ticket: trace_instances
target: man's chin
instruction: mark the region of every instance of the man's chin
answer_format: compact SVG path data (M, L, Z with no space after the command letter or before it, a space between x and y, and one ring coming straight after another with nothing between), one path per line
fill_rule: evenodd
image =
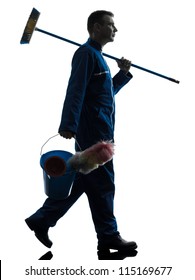
M106 44L110 42L114 42L114 38L112 36L111 38L107 40Z

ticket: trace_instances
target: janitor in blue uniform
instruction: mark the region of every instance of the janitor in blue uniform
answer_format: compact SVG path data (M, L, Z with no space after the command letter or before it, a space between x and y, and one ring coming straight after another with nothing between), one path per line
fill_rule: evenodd
M129 70L132 63L128 60L123 58L117 62L120 71L112 78L108 65L102 55L102 48L109 42L113 42L117 31L113 19L114 15L110 12L101 10L93 12L89 17L87 24L89 35L88 41L76 50L72 60L72 68L62 112L59 134L67 140L75 136L82 151L101 140L108 140L114 141L115 105L115 94L125 85L131 80L132 76ZM32 215L25 220L30 229L34 231L37 238L46 246L50 248L53 242L49 239L48 232L49 228L55 226L57 222L69 209L84 192L87 196L98 241L98 250L110 249L123 250L133 250L137 248L137 244L133 241L128 242L123 239L118 231L116 219L113 212L114 208L114 198L115 188L114 177L113 162L112 160L87 175L79 173L74 182L70 196L62 200L56 200L47 198L43 206ZM79 149L76 143L76 150L80 150Z

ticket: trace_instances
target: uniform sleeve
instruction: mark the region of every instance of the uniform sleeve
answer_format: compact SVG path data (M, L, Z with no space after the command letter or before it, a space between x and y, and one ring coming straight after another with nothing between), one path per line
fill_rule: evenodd
M130 81L133 77L133 76L129 71L126 75L123 71L120 70L113 78L113 82L114 94L117 94L120 89Z
M63 107L60 126L58 131L70 131L76 134L82 107L84 98L86 93L86 88L92 74L94 65L94 61L92 56L87 50L83 49L77 51L73 57L72 64L72 68L70 77L68 85L65 99Z

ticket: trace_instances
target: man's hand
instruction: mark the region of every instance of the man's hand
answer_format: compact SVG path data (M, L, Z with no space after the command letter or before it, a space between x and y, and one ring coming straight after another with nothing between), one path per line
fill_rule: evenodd
M128 60L123 57L119 60L117 60L118 67L121 69L119 70L122 70L126 75L129 71L131 66L131 61Z
M75 139L75 134L73 132L69 131L62 131L58 133L61 134L59 135L67 139L70 139L74 137Z

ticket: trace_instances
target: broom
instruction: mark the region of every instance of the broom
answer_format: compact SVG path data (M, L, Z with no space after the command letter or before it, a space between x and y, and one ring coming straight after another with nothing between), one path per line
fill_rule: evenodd
M38 31L45 34L56 38L67 42L78 46L80 46L82 45L78 43L73 41L59 36L36 27L37 22L40 15L40 12L34 8L33 8L26 25L21 39L20 42L22 44L29 44L34 31ZM153 71L137 65L135 64L131 64L131 66L143 71L145 71L149 73L160 77L179 84L179 81L170 77L168 77L159 73ZM119 61L121 60L118 58L105 53L101 53L105 56L112 59Z

